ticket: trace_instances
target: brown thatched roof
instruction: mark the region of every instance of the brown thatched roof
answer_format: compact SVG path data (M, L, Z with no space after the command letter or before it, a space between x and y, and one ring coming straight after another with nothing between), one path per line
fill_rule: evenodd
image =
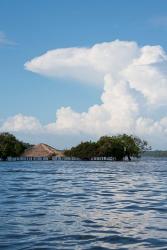
M60 156L64 156L63 151L58 150L46 144L41 143L41 144L36 145L30 148L26 149L22 155L24 157L43 157Z

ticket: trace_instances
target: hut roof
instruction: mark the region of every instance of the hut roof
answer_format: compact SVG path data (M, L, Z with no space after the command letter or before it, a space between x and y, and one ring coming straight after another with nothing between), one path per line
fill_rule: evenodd
M36 145L30 148L26 149L22 155L22 156L27 157L43 157L60 156L64 156L63 151L59 150L56 149L46 144L41 143L41 144Z

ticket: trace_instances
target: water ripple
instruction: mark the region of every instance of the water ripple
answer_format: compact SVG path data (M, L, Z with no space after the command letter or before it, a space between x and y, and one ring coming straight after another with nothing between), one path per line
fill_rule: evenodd
M141 161L131 162L63 162L59 161L43 162L0 162L0 249L17 250L37 249L78 250L82 249L87 250L130 249L132 250L137 249L141 250L148 249L167 249L167 159L146 159Z

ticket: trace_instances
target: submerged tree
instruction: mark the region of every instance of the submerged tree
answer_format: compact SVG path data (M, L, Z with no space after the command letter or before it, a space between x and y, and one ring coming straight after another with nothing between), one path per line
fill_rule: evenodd
M82 160L89 160L93 157L97 155L96 154L97 147L95 142L91 142L92 141L88 142L81 142L78 146L74 147L71 148L71 150L67 150L65 151L65 155L69 157L76 157L81 159Z
M142 153L151 149L151 147L149 147L147 141L143 140L142 140L138 137L136 137L132 135L128 136L130 135L123 134L118 136L124 146L125 156L129 159L127 160L131 160L131 157L137 157L137 158L141 156L141 152Z
M124 135L112 136L104 136L99 139L96 143L94 142L83 142L78 145L78 146L74 147L69 150L65 151L65 155L73 157L77 157L81 159L82 160L89 160L94 157L112 157L114 161L115 160L120 161L127 157L129 161L130 159L131 161L131 157L139 157L143 151L150 149L146 141L140 139L140 138L130 135L122 134Z
M30 145L26 143L20 142L22 141L17 140L15 136L9 133L0 133L0 158L4 160L6 160L8 156L15 157L20 156L26 148L28 148Z

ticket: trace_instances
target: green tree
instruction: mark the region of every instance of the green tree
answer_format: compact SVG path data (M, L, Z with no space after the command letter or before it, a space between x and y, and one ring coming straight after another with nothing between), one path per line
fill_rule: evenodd
M129 135L123 134L118 136L119 139L122 143L124 147L124 156L128 158L128 160L131 160L131 157L140 157L142 152L149 150L150 150L150 148L145 140L142 140L138 137L132 136L134 135Z
M30 145L26 143L20 142L22 141L17 140L15 136L9 133L0 133L0 158L4 160L6 160L8 156L15 157L20 156L26 148L28 148Z
M112 138L108 136L103 136L97 141L96 145L97 143L97 148L96 153L97 151L97 156L102 157L111 157L112 155Z
M111 157L115 160L123 160L124 156L124 147L119 137L115 136L109 137L111 136L104 136L100 138L97 143L98 145L98 150L99 156L106 157Z
M96 143L94 142L82 142L77 146L65 151L65 155L79 158L82 160L89 160L94 157L112 157L114 161L115 160L118 161L122 161L126 156L130 162L132 156L133 157L139 157L143 151L146 151L150 149L147 142L131 135L122 134L124 135L112 136L102 136Z
M66 155L76 157L81 159L82 160L89 160L96 155L96 143L89 141L91 142L81 142L78 146L74 147L72 147L70 151L65 152Z

